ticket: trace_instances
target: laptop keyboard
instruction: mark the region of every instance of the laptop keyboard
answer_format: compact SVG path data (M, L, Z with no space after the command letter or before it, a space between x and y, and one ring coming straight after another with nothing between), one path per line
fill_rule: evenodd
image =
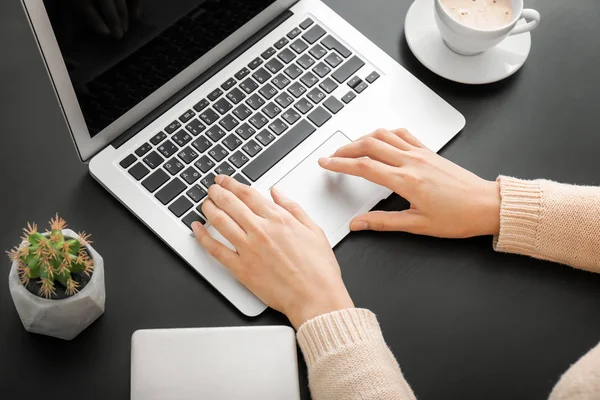
M207 222L201 207L217 174L232 176L241 183L249 185L256 181L364 90L380 76L376 71L371 72L364 81L355 75L366 64L312 19L308 18L228 79L149 140L120 162L121 167L125 169L190 229L193 221ZM347 85L348 92L339 99L330 94L341 85Z

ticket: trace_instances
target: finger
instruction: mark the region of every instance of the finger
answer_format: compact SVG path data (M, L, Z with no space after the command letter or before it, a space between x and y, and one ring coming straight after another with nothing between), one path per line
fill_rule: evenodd
M388 165L395 166L402 166L403 152L389 144L377 139L373 137L367 137L363 139L353 142L338 149L332 156L333 157L353 158L368 157Z
M240 260L238 254L214 238L202 224L198 222L192 223L192 229L199 245L205 249L210 255L235 274L236 276L240 268Z
M215 178L215 182L235 195L239 199L255 214L265 218L270 215L272 215L275 210L272 202L267 198L254 189L246 185L242 184L232 177L222 175L219 175Z
M301 206L292 200L288 198L280 192L274 187L271 190L271 195L275 203L280 206L288 212L301 223L311 230L316 231L320 229L318 225L311 219Z
M122 38L123 32L118 14L115 5L112 0L100 0L99 3L103 17L107 24L113 36L118 39Z
M218 208L222 210L236 223L245 231L247 232L257 225L258 216L244 203L233 193L217 184L209 186L208 194L209 198L215 203Z
M413 233L420 233L422 225L422 217L418 214L411 210L407 210L399 212L394 212L374 211L356 217L351 221L350 228L353 231L371 230L378 231L399 231Z
M80 4L81 6L81 10L83 14L86 18L88 22L96 33L106 36L110 35L111 32L91 2L84 2Z
M119 18L121 22L121 26L124 32L127 32L129 28L129 15L126 0L114 0L116 8Z
M138 19L141 17L142 9L142 0L129 0L129 9L135 18Z
M413 149L414 146L407 142L397 135L392 132L385 129L379 129L375 131L358 139L359 140L365 139L369 137L375 138L389 144L398 149L406 151Z
M319 165L325 169L335 172L343 173L364 178L370 181L383 186L390 187L391 183L391 179L395 174L396 167L392 167L383 163L366 157L358 158L342 158L338 157L328 158L324 157L319 159Z
M410 133L407 129L401 128L402 129L397 129L393 131L393 134L402 139L413 146L422 148L426 148L426 146L421 143L417 138Z
M211 225L225 237L236 249L240 249L246 241L246 234L240 226L226 213L215 205L215 203L210 199L203 201L202 210Z

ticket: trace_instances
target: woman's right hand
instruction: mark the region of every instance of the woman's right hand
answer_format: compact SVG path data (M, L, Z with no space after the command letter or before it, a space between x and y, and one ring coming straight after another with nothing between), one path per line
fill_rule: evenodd
M404 128L393 131L380 129L338 149L330 158L321 158L318 163L327 170L358 176L387 187L406 199L411 203L411 209L398 212L375 211L355 217L351 223L351 230L404 231L411 233L448 238L462 238L483 235L493 235L499 233L500 215L500 197L498 182L487 181L438 155L427 148Z

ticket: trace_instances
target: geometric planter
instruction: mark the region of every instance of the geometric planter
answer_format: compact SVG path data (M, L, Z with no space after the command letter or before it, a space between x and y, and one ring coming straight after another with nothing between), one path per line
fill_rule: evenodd
M74 295L64 299L54 300L39 297L29 292L20 281L17 262L13 262L9 276L9 287L13 301L24 327L28 332L41 334L67 340L73 339L99 317L103 314L105 307L105 296L104 267L102 257L88 244L86 249L93 260L94 269L90 280L84 288ZM70 229L62 229L63 235L70 238L79 239L79 235Z

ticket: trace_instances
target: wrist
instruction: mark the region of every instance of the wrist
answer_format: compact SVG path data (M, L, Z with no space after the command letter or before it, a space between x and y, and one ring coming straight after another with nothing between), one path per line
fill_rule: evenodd
M484 181L481 192L479 203L479 211L477 217L480 222L481 235L498 235L500 228L500 217L501 203L500 186L497 181Z
M327 291L322 291L308 296L302 301L290 308L286 314L294 328L297 330L306 322L321 315L345 309L354 308L354 304L344 285L342 287Z

